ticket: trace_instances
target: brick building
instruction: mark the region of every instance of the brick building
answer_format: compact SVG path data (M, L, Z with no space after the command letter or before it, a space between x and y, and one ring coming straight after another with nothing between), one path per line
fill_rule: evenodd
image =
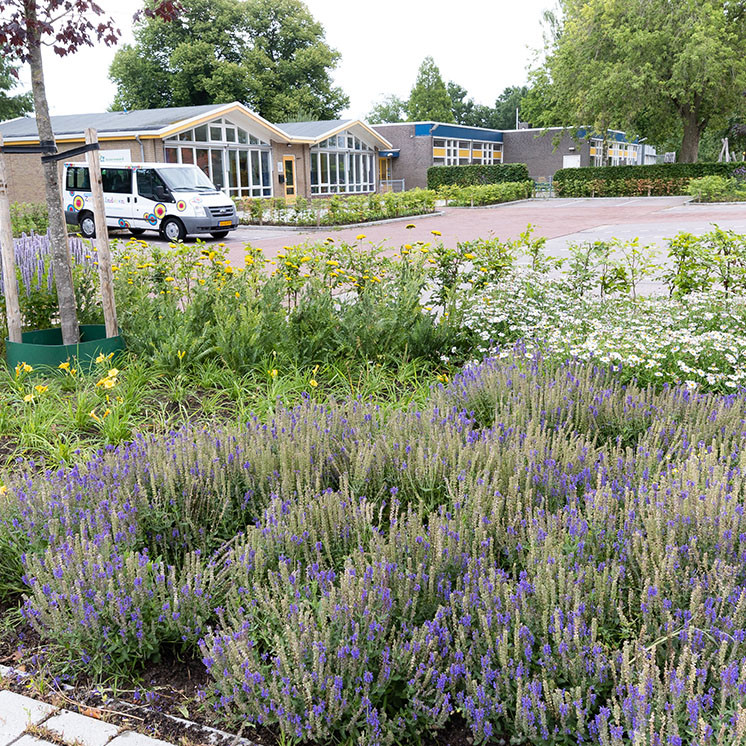
M359 120L272 124L238 102L229 104L60 116L51 117L59 153L84 144L84 130L90 126L97 130L102 151L102 164L121 162L164 162L197 164L217 186L233 197L310 196L374 192L378 189L376 159L379 150L392 148L388 140ZM39 154L6 154L11 201L38 202L45 191ZM6 144L33 145L39 142L34 117L21 117L0 124L0 131ZM71 160L84 160L84 155Z

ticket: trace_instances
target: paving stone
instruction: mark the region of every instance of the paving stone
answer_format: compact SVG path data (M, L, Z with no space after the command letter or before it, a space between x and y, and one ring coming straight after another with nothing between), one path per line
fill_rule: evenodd
M19 739L13 742L12 746L56 746L56 744L40 738L30 735L24 735Z
M65 710L64 709L44 723L44 727L58 735L68 743L72 744L76 742L82 746L104 746L119 733L119 728L112 724Z
M54 706L8 691L0 691L0 746L5 746L21 735L30 724L38 724L57 711Z
M108 746L173 746L162 740L143 735L133 731L127 731L110 742Z

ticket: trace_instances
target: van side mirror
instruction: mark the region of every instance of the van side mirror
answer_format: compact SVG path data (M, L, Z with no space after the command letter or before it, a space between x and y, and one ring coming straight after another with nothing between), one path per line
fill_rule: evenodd
M172 197L168 190L159 185L154 188L155 197L162 202L167 201L171 201Z

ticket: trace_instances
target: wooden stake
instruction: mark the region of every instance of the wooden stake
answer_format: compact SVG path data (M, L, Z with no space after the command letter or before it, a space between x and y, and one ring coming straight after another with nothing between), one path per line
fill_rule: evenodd
M4 139L0 133L0 243L2 250L2 266L5 294L6 312L9 340L13 342L22 342L22 329L15 261L15 246L13 237L8 190L7 172L4 157L1 151Z
M111 254L106 221L104 197L99 150L88 151L87 157L93 201L96 236L97 259L98 263L103 308L107 337L113 337L119 334L116 312L113 285L113 278ZM98 143L97 131L92 128L87 128L85 134L87 144L94 144Z

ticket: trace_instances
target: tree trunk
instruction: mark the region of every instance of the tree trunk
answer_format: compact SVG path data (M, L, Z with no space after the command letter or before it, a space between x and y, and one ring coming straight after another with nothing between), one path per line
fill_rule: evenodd
M58 166L56 162L43 163L52 255L52 262L57 292L63 344L76 344L79 340L79 329L77 311L67 230L62 208ZM38 133L41 142L51 142L55 140L50 118L46 94L42 61L42 50L38 38L28 38L32 88ZM27 26L29 30L36 28L36 11L35 2L27 2Z
M681 116L684 130L681 148L678 160L684 163L696 163L698 159L698 154L699 142L702 128L698 120L696 109L681 112Z

